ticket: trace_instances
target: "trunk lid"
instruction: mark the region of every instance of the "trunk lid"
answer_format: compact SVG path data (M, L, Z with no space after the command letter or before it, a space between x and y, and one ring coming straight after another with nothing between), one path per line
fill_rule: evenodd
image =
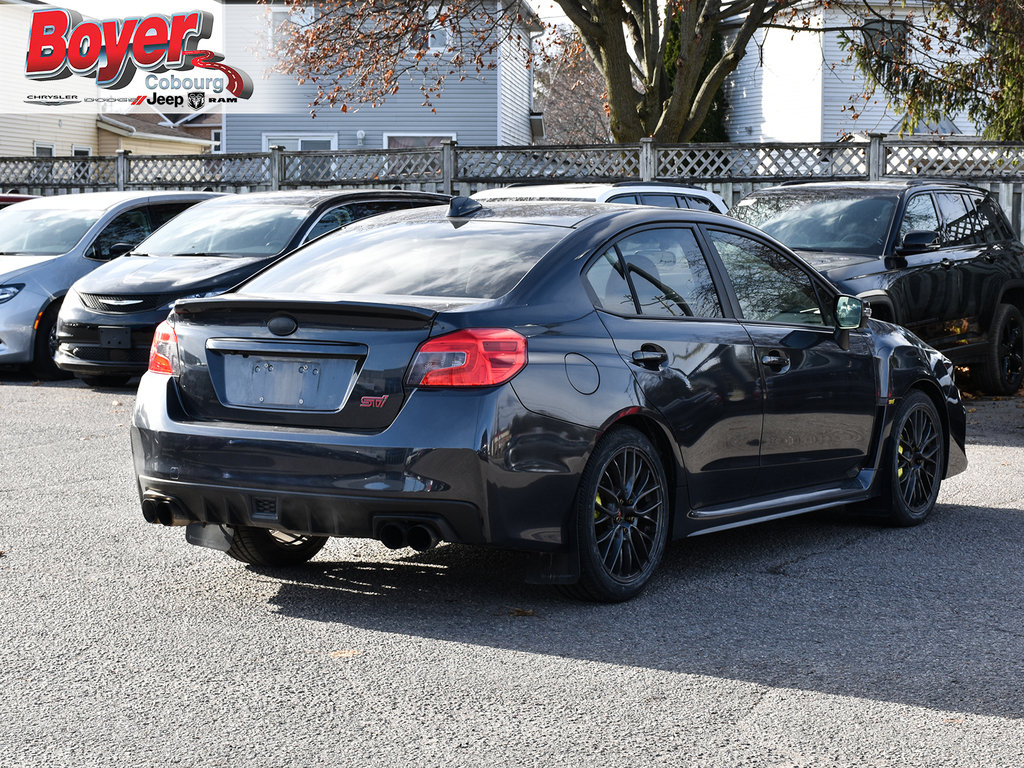
M439 310L452 306L452 302L417 301L413 304L357 301L320 301L238 298L231 296L177 303L174 313L180 361L179 389L181 402L188 418L361 431L382 431L394 421L406 398L405 373L419 345L428 338Z

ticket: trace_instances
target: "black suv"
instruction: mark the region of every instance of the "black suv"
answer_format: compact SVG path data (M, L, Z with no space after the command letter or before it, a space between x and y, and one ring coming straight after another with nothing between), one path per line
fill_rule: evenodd
M989 191L963 183L917 180L898 182L834 182L787 184L755 191L736 204L729 215L758 227L790 246L843 290L868 302L874 318L904 325L959 365L970 369L970 385L990 394L1010 394L1020 389L1024 373L1024 247L1014 235L1002 210Z

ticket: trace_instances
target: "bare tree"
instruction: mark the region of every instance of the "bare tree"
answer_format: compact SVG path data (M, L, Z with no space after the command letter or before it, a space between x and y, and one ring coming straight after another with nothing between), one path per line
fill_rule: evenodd
M566 27L558 27L551 33L545 44L546 54L537 61L535 74L536 108L544 113L546 140L552 143L579 144L608 143L611 139L604 81L575 31Z
M665 142L690 141L704 122L726 77L736 69L756 31L769 27L802 30L814 28L823 10L846 9L854 20L844 25L852 29L867 12L865 2L833 0L666 0L569 0L554 0L574 26L603 79L611 134L616 141L632 142L648 135ZM347 109L350 102L378 104L415 76L427 106L440 94L447 78L474 76L494 67L499 46L513 46L520 50L528 67L535 61L529 34L543 27L523 0L288 0L294 16L279 47L281 70L318 87L313 107L328 105ZM678 47L673 61L666 62L668 17L678 24ZM901 0L871 2L878 13L901 5Z

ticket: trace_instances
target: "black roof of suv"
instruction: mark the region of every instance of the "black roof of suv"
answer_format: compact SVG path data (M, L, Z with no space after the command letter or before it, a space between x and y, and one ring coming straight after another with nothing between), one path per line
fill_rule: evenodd
M789 246L840 287L870 303L874 317L904 325L959 365L970 368L970 384L991 394L1009 394L1019 389L1024 379L1024 249L990 192L964 182L933 180L793 183L757 190L743 199L729 212L731 216L760 228Z

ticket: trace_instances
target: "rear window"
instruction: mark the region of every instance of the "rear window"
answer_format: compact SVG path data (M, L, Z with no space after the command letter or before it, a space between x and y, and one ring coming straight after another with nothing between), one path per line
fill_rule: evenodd
M561 227L492 221L464 222L433 221L401 224L357 226L319 239L261 273L244 285L239 292L277 295L348 294L424 296L493 299L508 293L554 244L569 232Z

